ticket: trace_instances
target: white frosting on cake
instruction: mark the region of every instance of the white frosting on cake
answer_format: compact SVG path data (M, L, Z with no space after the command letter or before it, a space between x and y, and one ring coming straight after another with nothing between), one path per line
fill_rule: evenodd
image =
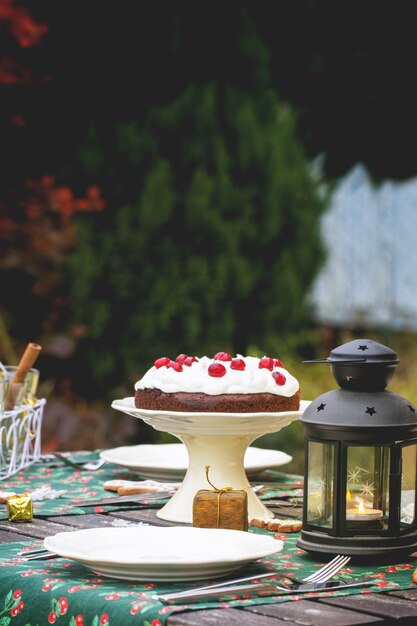
M158 389L166 393L186 392L197 393L203 393L211 395L231 394L267 393L288 397L292 396L299 390L299 381L284 368L275 366L272 371L266 368L259 368L260 359L256 357L236 355L244 360L246 366L244 370L230 369L231 361L225 361L212 359L205 356L200 358L189 366L183 365L180 372L170 367L163 366L158 368L154 366L148 370L145 374L135 385L135 390L142 389ZM208 372L208 367L214 363L220 363L226 368L226 373L220 377L213 377ZM273 376L274 371L283 374L285 378L285 384L278 384Z

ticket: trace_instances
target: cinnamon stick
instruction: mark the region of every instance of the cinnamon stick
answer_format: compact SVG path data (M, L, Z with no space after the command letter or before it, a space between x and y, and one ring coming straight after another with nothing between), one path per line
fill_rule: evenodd
M12 383L19 383L24 381L29 371L38 357L41 350L42 349L40 345L35 343L29 343L26 348L19 362L13 378Z
M28 373L37 359L42 348L39 344L37 344L32 342L28 344L18 364L9 388L5 404L5 410L11 410L14 405L14 400L17 392L15 385L23 383Z

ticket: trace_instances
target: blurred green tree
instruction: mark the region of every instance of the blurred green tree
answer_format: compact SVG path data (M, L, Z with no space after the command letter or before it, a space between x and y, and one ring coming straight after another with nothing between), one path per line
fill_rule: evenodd
M175 356L180 352L209 354L220 349L245 353L250 345L268 353L272 341L301 331L309 322L304 296L322 260L318 221L326 202L297 136L296 119L290 107L280 101L273 89L252 93L214 84L189 85L176 100L151 112L143 126L137 122L120 124L117 129L117 156L110 161L96 131L80 154L85 171L101 178L110 210L90 218L86 215L79 219L78 243L70 258L69 269L73 322L88 326L88 336L78 348L85 393L99 393L136 378L161 355Z

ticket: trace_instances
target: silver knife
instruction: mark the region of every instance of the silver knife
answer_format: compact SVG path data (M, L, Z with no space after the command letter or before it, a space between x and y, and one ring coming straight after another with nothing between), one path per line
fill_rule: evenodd
M308 592L314 592L336 590L367 586L376 584L378 581L374 579L362 579L349 583L345 583L341 581L321 583L313 583L294 585L289 588L285 588L274 584L257 583L248 585L242 585L226 586L192 591L192 590L170 594L165 594L152 597L167 604L187 604L197 602L225 600L233 596L233 599L238 599L246 596L252 594L258 597L265 597L273 595L281 595L300 594Z

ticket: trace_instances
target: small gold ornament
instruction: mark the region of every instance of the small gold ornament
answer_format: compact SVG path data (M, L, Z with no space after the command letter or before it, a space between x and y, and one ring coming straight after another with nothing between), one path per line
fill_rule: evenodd
M6 503L7 507L8 517L9 521L31 521L33 518L33 506L32 499L29 493L24 493L20 495L15 495L8 498Z

